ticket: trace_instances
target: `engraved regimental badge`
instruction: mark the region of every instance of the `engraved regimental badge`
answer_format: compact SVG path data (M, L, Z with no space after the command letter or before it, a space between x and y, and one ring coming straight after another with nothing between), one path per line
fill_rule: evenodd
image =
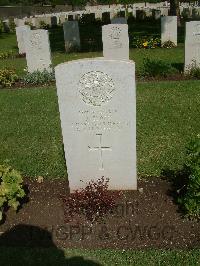
M87 104L95 106L100 106L105 103L111 100L112 99L115 88L113 80L106 74L102 72L98 71L92 71L87 73L82 76L79 82L79 91L81 95L83 101Z

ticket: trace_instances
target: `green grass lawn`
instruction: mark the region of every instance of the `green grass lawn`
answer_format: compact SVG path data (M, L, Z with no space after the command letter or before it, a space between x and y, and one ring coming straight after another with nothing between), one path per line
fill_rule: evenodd
M200 110L199 106L200 98L200 81L190 81L168 82L159 82L137 83L137 147L138 173L141 175L154 175L159 176L164 168L178 169L184 162L185 150L185 146L192 137L196 136L199 132L199 124ZM66 177L66 173L61 133L56 90L54 86L46 88L18 89L9 90L7 89L0 90L0 141L1 145L0 154L0 163L7 159L16 168L22 171L24 175L33 177L38 175L47 176L51 178Z
M135 251L127 250L129 251L111 250L107 249L97 250L83 250L69 249L65 250L49 248L42 249L36 248L32 249L24 248L5 248L1 247L0 252L0 257L1 265L10 266L19 266L23 265L30 266L48 266L56 266L54 265L65 266L111 266L116 265L127 266L125 265L144 266L148 265L151 266L158 265L167 266L171 265L172 266L189 266L198 266L200 262L200 250L184 251L171 251L157 250Z

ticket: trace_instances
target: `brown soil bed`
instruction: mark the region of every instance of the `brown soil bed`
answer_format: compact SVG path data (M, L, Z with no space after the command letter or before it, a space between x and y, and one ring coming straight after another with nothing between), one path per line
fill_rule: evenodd
M127 249L132 248L136 249L155 248L173 249L176 248L187 249L200 247L200 222L187 220L178 212L178 207L174 202L169 192L171 189L170 185L167 181L156 178L150 178L139 181L138 187L140 191L124 192L116 210L113 214L106 215L103 220L92 223L83 218L67 217L71 221L67 223L64 214L64 209L61 195L65 195L69 193L67 181L61 180L45 180L42 184L32 180L26 180L27 187L29 191L29 199L24 203L22 208L17 213L9 208L6 214L6 218L0 226L0 245L9 246L50 246L65 247L88 248L114 248Z

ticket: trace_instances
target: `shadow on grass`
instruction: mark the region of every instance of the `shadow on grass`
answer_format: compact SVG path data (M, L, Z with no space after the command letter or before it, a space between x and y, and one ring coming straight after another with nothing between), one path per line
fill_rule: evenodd
M64 253L62 249L58 249L56 245L54 244L52 234L45 229L35 226L23 224L20 224L15 226L3 233L0 237L0 257L1 265L56 265L63 266L61 265L74 266L100 266L102 265L91 260L85 259L81 256L77 256L66 258Z
M168 192L168 195L172 197L173 197L175 205L176 204L178 203L178 198L182 197L185 194L189 179L188 178L190 174L190 172L187 166L183 166L183 168L179 170L171 170L170 168L166 168L162 170L161 174L162 178L170 182L171 184L171 188ZM180 212L182 212L182 210L180 207Z
M184 70L184 63L173 63L171 64L172 66L173 67L179 71L181 74Z

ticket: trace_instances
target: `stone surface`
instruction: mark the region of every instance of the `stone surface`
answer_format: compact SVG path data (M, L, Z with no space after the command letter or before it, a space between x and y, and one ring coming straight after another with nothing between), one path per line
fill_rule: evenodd
M67 21L63 23L64 36L65 44L65 49L67 52L79 50L80 48L80 35L79 30L78 21Z
M112 19L111 20L111 24L127 24L127 19L124 17L116 17Z
M126 190L133 189L137 189L136 166L136 118L135 73L135 64L130 61L107 60L102 58L97 58L93 59L89 59L73 61L58 65L55 69L57 90L63 138L70 190L71 192L80 188L85 187L86 182L100 178L103 176L110 179L109 186L110 189L121 189Z
M25 23L24 19L20 19L16 18L14 19L15 25L18 27L26 25L25 24Z
M27 62L28 72L33 72L37 70L42 71L45 69L50 72L52 71L51 66L51 56L49 40L49 35L47 30L31 30L33 31L29 31L27 35L27 39L25 40L26 58Z
M102 27L102 31L103 51L103 56L108 59L127 60L129 60L129 44L128 29L128 25L124 24L108 24L110 25L105 25Z
M161 11L159 10L152 10L152 14L153 16L156 20L160 19L161 15Z
M57 26L59 24L58 21L57 17L56 16L52 16L51 19L51 25L53 26Z
M174 43L177 47L177 16L163 16L165 17L161 17L161 44L165 43L166 41L170 41Z
M185 71L187 71L191 69L193 67L200 67L200 21L193 21L189 22L186 22L186 27L185 46Z
M66 20L66 15L60 15L60 23L63 24Z
M16 27L16 34L18 46L19 52L19 54L23 54L26 53L25 44L25 39L26 41L28 31L30 31L30 27L27 25L23 26Z

